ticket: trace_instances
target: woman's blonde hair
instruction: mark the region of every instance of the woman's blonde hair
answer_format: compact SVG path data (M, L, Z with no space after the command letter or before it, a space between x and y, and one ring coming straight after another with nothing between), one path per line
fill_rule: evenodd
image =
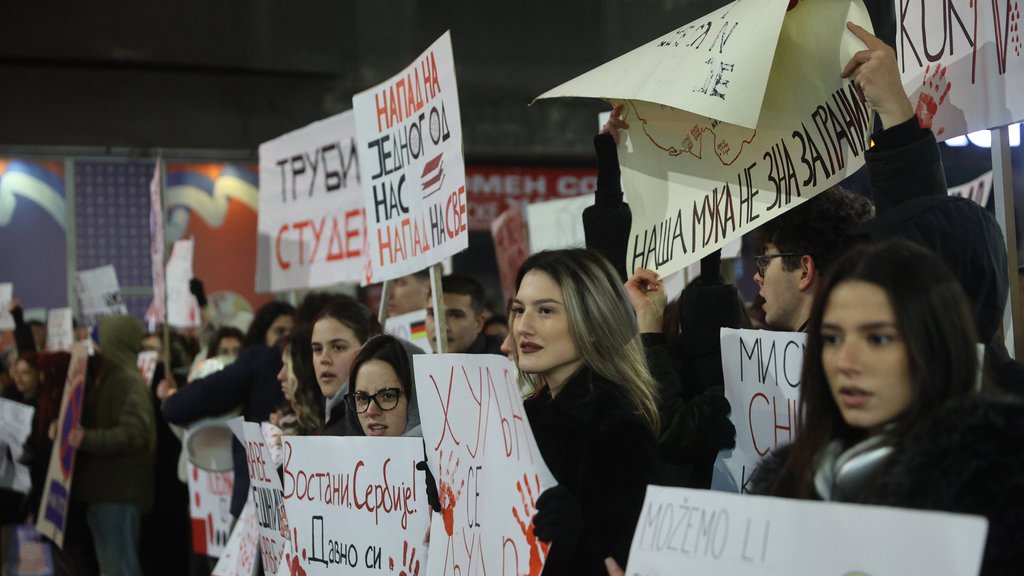
M560 287L568 318L571 337L585 364L596 373L619 386L633 403L637 413L645 417L656 435L661 424L656 402L656 386L648 368L635 317L618 275L609 263L599 254L581 249L541 251L531 256L520 266L515 285L517 293L525 275L532 271L540 271L551 277ZM541 377L520 373L521 383L537 391L546 385ZM515 319L515 313L511 312L509 320L510 331Z

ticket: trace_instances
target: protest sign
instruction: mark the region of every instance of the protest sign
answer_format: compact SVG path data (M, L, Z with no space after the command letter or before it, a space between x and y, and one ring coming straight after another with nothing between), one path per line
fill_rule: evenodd
M170 257L167 262L165 279L167 300L166 304L167 320L169 325L180 328L197 327L200 323L200 310L197 300L190 290L190 281L194 277L193 264L194 242L190 240L179 240L174 242Z
M31 480L28 467L20 462L24 451L24 445L32 431L32 419L36 408L5 398L0 398L0 487L20 493L27 494L31 487Z
M995 128L1024 119L1024 100L1019 96L1024 88L1024 49L1021 38L1022 19L1019 1L944 0L935 4L922 0L896 1L896 51L902 81L922 126L931 128L939 141L983 129Z
M585 237L582 218L583 211L594 204L594 194L588 194L575 197L530 204L526 208L526 216L529 232L529 249L531 254L544 250L568 248L585 248Z
M848 20L871 29L867 13L860 0L792 3L776 0L769 2L735 2L541 96L582 96L611 98L613 104L624 104L623 119L630 125L618 147L623 183L632 213L632 227L627 252L627 270L646 267L666 276L825 190L861 167L870 138L872 115L856 86L838 77L844 64L864 45L844 27ZM649 71L641 77L625 72L635 68ZM750 124L749 107L761 111ZM651 68L651 54L658 54L657 67ZM747 98L763 91L763 100ZM703 66L690 68L695 57Z
M162 200L163 186L161 171L162 159L158 156L154 169L154 173L150 183L150 234L151 272L154 297L146 316L147 321L150 332L155 331L157 324L166 321L166 302L165 265L164 258L165 242Z
M137 356L137 366L146 382L151 384L159 361L159 352L155 351L141 351Z
M0 283L0 330L13 330L15 327L13 317L8 309L13 296L13 283Z
M81 318L86 326L96 326L99 317L106 316L127 314L128 312L121 293L118 280L114 266L109 264L98 268L78 271L76 286L81 309Z
M504 300L509 301L514 295L515 278L521 265L530 254L529 235L526 221L524 217L522 206L517 204L511 206L490 224Z
M47 316L47 326L46 351L68 351L74 341L72 314L71 308L65 308L48 309Z
M366 220L358 161L354 113L348 110L260 144L260 187L258 221L257 292L266 292L317 287L344 282L357 282L364 277L366 254Z
M506 357L494 355L441 354L413 357L417 395L430 470L437 482L442 512L433 516L431 527L431 551L427 566L427 575L481 573L488 572L538 575L542 568L549 547L533 534L532 517L537 496L556 482L542 459L523 407L515 367Z
M426 322L427 310L425 308L395 316L389 316L385 321L384 332L388 334L415 344L425 352L431 353L432 349L426 328Z
M424 473L415 469L416 463L424 458L422 438L317 437L284 437L284 501L292 540L284 558L293 572L296 565L311 576L331 574L341 571L354 574L400 573L417 574L427 561L425 538L429 521L429 507L424 490Z
M358 157L366 209L369 258L363 279L363 285L395 278L425 269L468 247L468 225L461 123L450 33L446 32L403 71L382 83L352 97L360 151Z
M255 506L252 493L250 493L224 549L213 571L211 576L255 576L257 572L260 543Z
M789 576L909 574L975 575L980 569L988 523L984 517L959 514L753 496L742 496L702 490L649 486L630 552L627 574L685 574L689 576L751 576L784 575Z
M972 200L980 206L985 207L988 203L993 187L993 172L990 170L977 178L967 183L949 188L948 193L951 196L956 196Z
M232 517L230 511L230 503L234 480L232 472L212 472L204 470L191 463L187 463L187 472L193 552L212 557L221 557L227 545L231 531Z
M288 532L282 521L283 502L281 481L270 451L270 441L263 436L260 425L252 422L243 422L248 471L250 480L250 497L254 506L257 524L260 554L265 573L273 575L277 573Z
M77 451L69 442L69 436L72 430L80 426L82 403L84 398L86 371L88 356L86 346L81 343L75 343L71 348L71 356L57 426L57 434L50 457L47 475L42 487L42 497L36 521L37 530L55 542L57 546L62 548L73 476L74 464Z
M712 487L717 490L746 493L746 486L761 459L774 449L791 442L798 432L798 405L806 336L802 333L759 330L739 330L723 328L721 332L722 363L726 397L732 407L731 418L736 428L736 448L719 452L714 471Z

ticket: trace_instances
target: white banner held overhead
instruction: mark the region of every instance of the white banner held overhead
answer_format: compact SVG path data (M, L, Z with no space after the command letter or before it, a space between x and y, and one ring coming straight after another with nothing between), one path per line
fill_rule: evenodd
M318 287L345 282L359 282L365 274L366 244L366 220L357 153L354 111L347 111L285 134L260 145L260 189L257 292L268 292Z
M544 250L585 247L585 237L582 216L584 210L588 207L594 205L594 193L575 197L528 204L525 208L528 231L529 253L531 254Z
M359 159L366 208L369 256L363 279L364 285L391 279L424 269L468 248L468 220L460 113L450 33L446 32L402 72L382 83L353 97L356 127L359 140Z
M78 296L81 307L81 318L87 326L95 326L101 316L119 315L128 314L120 289L116 271L113 265L109 264L98 268L78 271L76 284Z
M959 514L753 496L739 496L703 490L650 486L633 539L626 574L684 574L688 576L819 576L825 574L852 576L917 574L969 576L979 574L988 524L986 518Z
M47 326L46 351L69 351L74 340L72 312L70 308L65 307L47 310Z
M165 269L164 254L165 250L164 217L162 205L163 184L161 170L162 158L158 156L154 169L154 173L150 183L150 234L151 272L154 297L146 316L148 326L150 331L154 331L157 324L164 322L166 318L166 287L164 275Z
M175 241L166 268L166 273L167 321L170 326L181 328L186 328L199 326L201 322L199 305L195 297L190 290L190 281L194 276L193 267L194 241L189 239Z
M871 30L867 12L860 0L827 2L800 2L787 11L786 0L754 3L736 2L723 9L728 17L705 17L680 30L706 58L719 62L717 71L707 72L683 90L694 97L717 101L724 109L714 117L666 106L639 84L621 85L611 69L600 67L584 75L587 82L616 88L614 104L624 104L623 118L630 126L618 148L624 186L633 217L626 264L629 270L644 267L668 275L840 182L863 165L871 131L872 113L853 84L839 77L842 68L863 45L845 26L849 20ZM744 107L745 91L737 89L746 74L759 70L766 55L771 66L755 129L728 121ZM766 28L780 26L777 43L747 42ZM644 66L641 54L622 56L622 65ZM557 88L554 95L593 95ZM761 18L751 9L753 5L769 12ZM727 19L729 34L716 35ZM705 36L692 36L694 28L707 31Z

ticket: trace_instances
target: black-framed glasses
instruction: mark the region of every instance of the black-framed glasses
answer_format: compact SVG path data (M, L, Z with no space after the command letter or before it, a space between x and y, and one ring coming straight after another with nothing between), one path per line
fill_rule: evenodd
M757 273L763 278L765 275L767 266L772 258L794 256L794 253L773 253L771 254L764 254L752 257L753 258Z
M401 388L384 388L371 395L361 392L355 392L346 394L345 399L353 410L359 414L366 412L370 405L371 399L381 411L390 411L396 407L403 392Z

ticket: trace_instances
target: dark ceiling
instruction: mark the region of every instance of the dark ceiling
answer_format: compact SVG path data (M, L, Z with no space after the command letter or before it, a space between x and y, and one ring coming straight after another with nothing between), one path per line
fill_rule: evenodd
M722 0L584 0L500 2L385 0L330 0L142 3L117 0L109 2L10 3L5 8L5 33L0 36L0 148L7 152L106 152L147 155L155 149L202 150L215 154L255 157L258 143L351 107L351 96L395 74L446 30L451 30L457 69L466 155L476 161L574 161L588 156L597 113L608 106L601 102L582 100L545 101L529 107L531 100L542 92L723 5ZM868 1L877 25L891 22L892 1Z

